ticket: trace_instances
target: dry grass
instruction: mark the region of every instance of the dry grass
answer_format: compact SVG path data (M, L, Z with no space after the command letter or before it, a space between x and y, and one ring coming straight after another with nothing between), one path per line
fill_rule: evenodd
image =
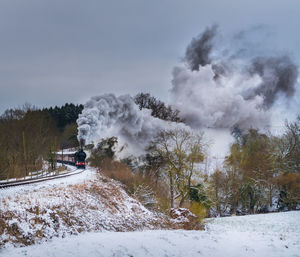
M128 166L120 162L111 160L111 159L106 158L103 162L101 168L101 173L115 180L119 181L125 185L126 185L130 193L133 193L135 185L137 184L140 179L137 175L132 172Z
M166 214L168 213L170 208L169 203L168 195L167 186L161 182L156 182L155 178L149 177L144 177L139 174L134 172L125 164L118 161L114 161L107 158L102 163L101 169L101 173L108 177L118 181L125 185L124 189L132 196L134 196L136 191L138 187L142 185L147 186L151 188L155 196L157 204L155 206L153 210L162 212Z

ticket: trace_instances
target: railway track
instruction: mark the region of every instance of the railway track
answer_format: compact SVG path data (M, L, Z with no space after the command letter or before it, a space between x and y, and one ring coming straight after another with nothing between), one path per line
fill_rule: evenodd
M46 177L34 179L30 179L18 181L10 182L4 182L0 183L0 189L11 187L26 185L31 184L37 183L45 181L57 179L71 176L79 174L83 172L84 170L84 169L82 170L78 170L74 171L64 174L58 175L54 175Z

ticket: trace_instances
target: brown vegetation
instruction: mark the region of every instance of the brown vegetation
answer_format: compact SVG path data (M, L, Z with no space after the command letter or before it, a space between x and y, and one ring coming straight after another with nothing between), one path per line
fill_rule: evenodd
M0 180L15 178L20 178L26 176L32 172L41 170L44 160L48 160L54 163L55 161L52 152L56 151L59 148L69 147L78 145L76 136L77 134L77 127L75 123L67 123L71 120L64 121L65 127L58 127L56 120L57 116L61 116L58 108L52 110L52 112L46 109L44 110L40 110L27 104L20 108L6 110L3 115L0 116ZM72 110L77 106L71 105L65 105ZM75 118L76 114L72 113L71 117Z

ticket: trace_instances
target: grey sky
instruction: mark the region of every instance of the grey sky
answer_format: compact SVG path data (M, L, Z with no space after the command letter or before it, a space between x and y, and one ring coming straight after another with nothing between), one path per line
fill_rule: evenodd
M213 23L218 23L224 35L250 29L261 24L268 28L269 43L275 48L288 52L299 66L300 60L300 0L294 0L150 0L110 0L106 1L96 0L83 1L75 0L0 0L0 111L29 102L38 106L49 106L60 105L66 102L83 103L91 96L109 92L120 94L126 93L135 94L142 91L150 92L162 99L167 100L169 90L171 86L171 74L173 67L179 63L191 38L197 35Z

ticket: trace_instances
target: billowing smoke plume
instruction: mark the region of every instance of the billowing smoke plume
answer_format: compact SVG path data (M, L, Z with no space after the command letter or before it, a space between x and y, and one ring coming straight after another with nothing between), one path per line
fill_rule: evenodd
M268 109L272 106L278 96L282 94L289 98L294 95L296 82L298 77L298 70L296 65L292 62L288 56L282 56L278 57L258 57L253 60L249 69L250 74L258 74L262 78L262 82L255 88L249 91L249 95L246 97L251 98L261 94L264 98L264 104Z
M297 85L298 71L297 67L288 56L254 56L250 59L243 56L239 56L239 49L225 49L217 40L217 26L207 29L195 39L194 38L187 48L183 65L174 68L173 73L172 88L171 92L173 105L180 110L182 118L192 127L197 128L202 127L225 128L231 128L237 126L243 129L247 129L251 127L260 128L269 125L270 109L278 97L282 96L289 99L294 93ZM230 52L230 57L225 54Z
M243 130L250 128L262 128L269 125L272 106L278 98L288 98L292 97L296 89L298 74L298 68L288 56L278 56L254 54L254 50L246 51L239 49L234 49L235 44L228 44L231 48L227 49L222 42L218 41L217 26L207 29L190 43L187 48L183 63L174 68L171 92L171 105L180 111L180 115L188 126L196 130L204 128L227 129L238 127ZM167 122L151 116L151 111L146 109L139 110L132 97L128 95L117 97L111 94L91 98L85 105L82 113L77 121L79 130L78 140L83 143L97 143L100 139L114 136L118 137L120 147L126 144L126 151L121 153L120 157L130 154L138 155L143 153L145 147L158 131L177 127L188 127L182 124ZM240 36L233 40L242 40ZM246 52L251 53L246 56Z
M145 147L159 130L179 127L183 128L186 125L169 122L151 116L151 111L146 109L140 110L130 95L124 95L117 97L112 94L105 94L100 96L92 97L84 106L83 112L79 116L77 121L79 133L78 136L78 140L86 144L93 142L98 143L100 139L114 136L118 137L118 144L120 148L125 146L124 150L117 155L120 157L124 157L133 154L142 154Z
M215 38L217 31L217 26L215 25L214 27L208 28L200 35L196 38L193 38L186 50L185 60L189 66L192 71L197 70L195 71L199 71L200 66L204 66L211 63L211 57L210 55L213 48L213 39Z
M237 126L242 129L246 129L256 125L264 126L268 124L269 120L269 116L268 112L262 108L264 98L258 95L248 100L244 99L241 88L250 88L253 84L257 85L261 83L261 79L257 76L245 78L238 73L233 75L215 80L214 77L215 75L211 65L205 65L199 72L191 71L185 67L176 67L173 72L173 82L172 94L174 101L174 106L179 109L181 115L187 124L194 128L210 127L213 128L231 128Z

